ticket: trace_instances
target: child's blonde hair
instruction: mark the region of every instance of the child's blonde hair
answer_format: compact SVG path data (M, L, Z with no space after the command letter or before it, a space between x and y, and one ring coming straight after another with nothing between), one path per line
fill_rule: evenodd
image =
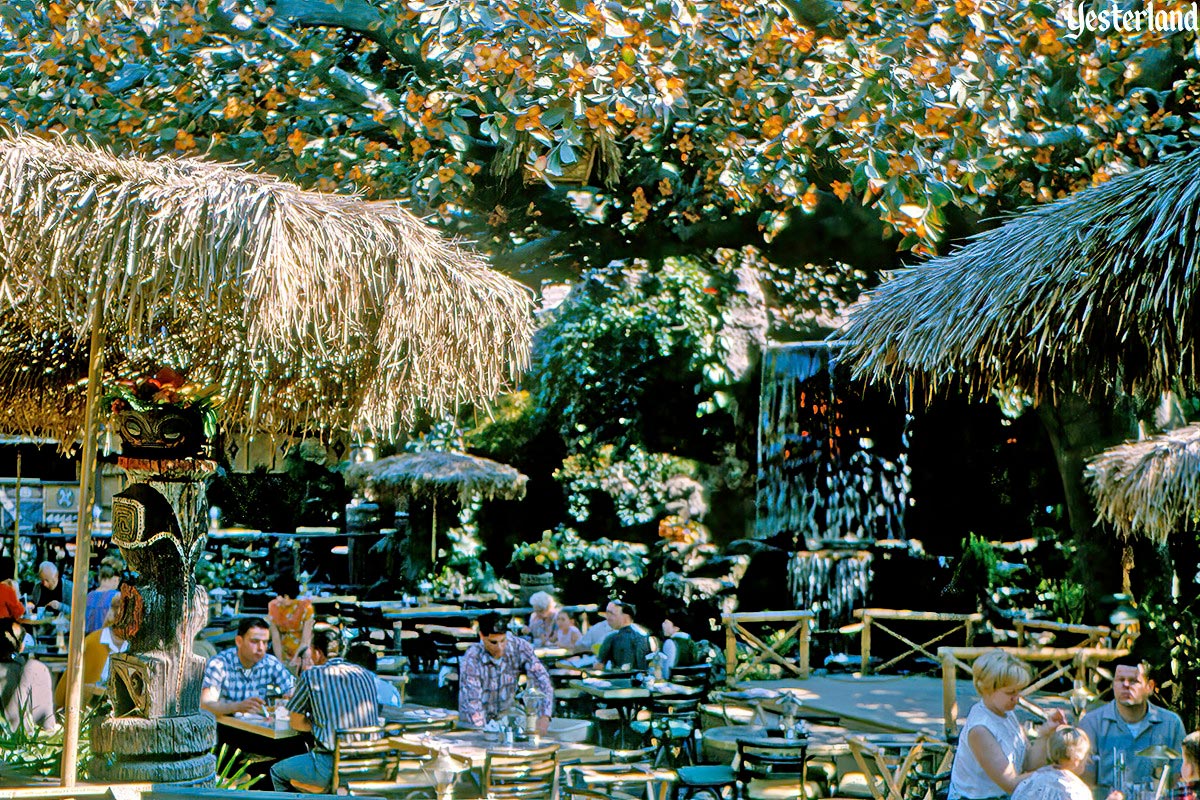
M1083 731L1075 727L1063 726L1051 733L1047 741L1047 759L1050 764L1063 765L1071 761L1077 761L1082 762L1090 747L1090 741Z
M1000 689L1025 687L1032 681L1032 672L1026 663L1005 651L997 649L986 652L975 660L972 667L973 681L976 691L982 694L990 693Z

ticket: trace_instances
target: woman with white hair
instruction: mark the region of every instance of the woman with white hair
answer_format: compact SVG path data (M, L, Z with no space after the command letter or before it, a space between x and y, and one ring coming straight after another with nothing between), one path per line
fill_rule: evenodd
M550 646L550 641L554 635L556 627L556 619L559 609L558 605L554 597L546 592L540 591L530 596L530 604L533 609L528 628L530 640L535 647L545 647Z

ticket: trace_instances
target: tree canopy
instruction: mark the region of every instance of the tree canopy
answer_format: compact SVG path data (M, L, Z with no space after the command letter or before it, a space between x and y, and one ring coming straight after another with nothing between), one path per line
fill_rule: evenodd
M322 189L406 198L489 251L497 263L534 281L629 257L658 258L754 244L775 264L891 267L910 250L927 251L974 227L981 216L1062 195L1151 160L1190 134L1200 84L1185 35L1116 31L1072 37L1053 6L1039 2L895 0L657 0L464 2L460 0L202 0L172 4L145 0L13 0L0 8L0 114L17 126L76 131L124 151L201 153L259 165Z

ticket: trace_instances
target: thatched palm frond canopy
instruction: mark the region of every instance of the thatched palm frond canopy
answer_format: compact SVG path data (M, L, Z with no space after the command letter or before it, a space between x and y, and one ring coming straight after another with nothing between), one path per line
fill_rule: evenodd
M1111 523L1123 535L1139 533L1161 544L1169 537L1200 517L1200 425L1192 424L1148 439L1125 443L1104 451L1089 462L1085 472L1085 480L1095 500L1100 519Z
M108 376L118 377L156 366L172 366L194 382L219 383L225 402L220 414L227 429L278 431L348 429L387 437L422 407L436 413L462 402L490 397L511 382L527 364L531 322L529 293L519 284L487 268L479 257L448 242L397 204L308 191L270 177L201 160L120 158L96 148L22 134L0 139L0 410L0 426L72 440L79 429L91 310L102 300L107 343L104 355ZM28 361L29 349L40 350L36 365Z
M1169 388L1178 377L1196 375L1197 290L1200 280L1200 150L1175 157L1047 205L1032 208L979 235L956 252L898 272L855 308L839 337L849 343L844 355L858 376L895 384L908 375L922 376L931 391L950 384L981 394L998 387L1018 387L1039 398L1067 389L1097 392L1118 384L1131 391L1155 392Z
M476 495L488 498L517 499L524 497L527 477L513 467L485 458L462 453L429 451L394 455L375 461L352 465L345 474L352 488L368 489L377 499L394 500L402 496L428 496L456 492L460 503Z

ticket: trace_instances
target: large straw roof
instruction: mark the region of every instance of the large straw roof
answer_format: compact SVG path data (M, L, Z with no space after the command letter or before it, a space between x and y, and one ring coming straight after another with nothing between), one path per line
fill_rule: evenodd
M1085 472L1085 480L1095 500L1100 519L1111 523L1123 536L1138 533L1160 543L1200 518L1200 425L1193 424L1144 440L1128 442L1106 450L1090 460Z
M351 487L370 491L374 498L393 501L404 496L429 496L456 492L460 502L466 502L471 496L482 496L487 498L518 499L524 497L527 477L513 467L485 458L464 453L427 451L394 455L376 461L354 464L347 471L346 476Z
M1026 210L946 256L898 271L852 311L847 325L838 335L848 342L844 355L857 375L894 384L910 375L922 376L931 391L949 383L980 394L994 388L1018 387L1039 398L1066 388L1099 393L1116 385L1149 392L1170 388L1178 377L1196 375L1196 318L1200 305L1193 302L1200 279L1200 150L1175 157L1047 205Z
M0 430L73 440L81 428L91 311L102 299L106 373L110 378L166 365L186 372L190 381L221 384L223 424L231 431L262 430L283 433L345 429L386 437L411 420L419 407L434 413L492 396L512 382L528 363L531 297L521 285L491 270L471 251L452 245L398 204L303 190L282 180L198 159L117 157L96 147L18 134L0 138Z

